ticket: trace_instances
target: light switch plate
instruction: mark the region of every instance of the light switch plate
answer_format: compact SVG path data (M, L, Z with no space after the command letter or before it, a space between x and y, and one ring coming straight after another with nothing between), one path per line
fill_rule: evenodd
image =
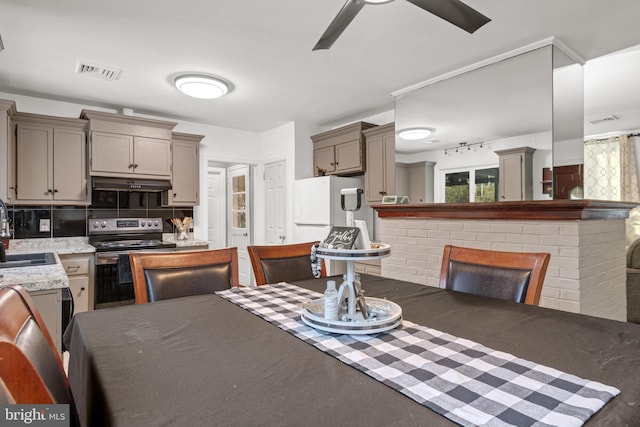
M50 219L40 219L39 222L39 231L42 232L49 232L50 230Z

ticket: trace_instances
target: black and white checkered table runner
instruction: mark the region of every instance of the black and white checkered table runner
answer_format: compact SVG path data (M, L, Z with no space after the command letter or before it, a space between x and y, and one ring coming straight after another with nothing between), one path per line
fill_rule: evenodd
M498 351L493 350L474 342L406 321L400 328L388 332L371 335L345 335L322 332L305 325L299 317L302 303L322 297L319 293L285 283L273 285L236 288L216 294L255 314L306 342L393 388L438 413L463 426L580 426L612 398L620 393L618 389L599 383L587 380Z

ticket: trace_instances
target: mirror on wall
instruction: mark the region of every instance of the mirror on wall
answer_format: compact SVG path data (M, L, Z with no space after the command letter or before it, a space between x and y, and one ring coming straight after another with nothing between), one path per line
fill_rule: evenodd
M553 50L553 149L553 199L574 199L583 197L584 148L584 77L583 66L554 45Z
M404 164L425 161L434 162L435 202L445 202L447 197L442 189L446 187L447 174L469 173L473 175L475 170L499 166L499 156L494 152L527 146L534 149L531 168L533 188L531 199L544 200L552 197L546 174L556 165L556 157L566 165L579 161L565 154L575 152L573 144L582 141L582 66L555 46L546 45L440 81L436 81L398 95L396 99L396 134L404 129L423 127L433 130L426 140L408 141L396 136L396 159Z

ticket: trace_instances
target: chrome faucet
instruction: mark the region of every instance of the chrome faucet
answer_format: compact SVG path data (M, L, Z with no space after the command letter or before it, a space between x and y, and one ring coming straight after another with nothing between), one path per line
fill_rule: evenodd
M7 239L11 237L11 232L8 219L8 210L6 205L0 198L0 238Z

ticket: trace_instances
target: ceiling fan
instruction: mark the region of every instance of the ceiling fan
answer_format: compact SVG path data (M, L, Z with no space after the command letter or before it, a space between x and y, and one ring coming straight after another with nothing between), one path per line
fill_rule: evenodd
M411 3L437 16L470 33L472 33L485 24L491 21L489 18L458 0L406 0ZM367 4L381 4L390 2L394 0L347 0L347 1L326 30L312 50L325 49L329 49L362 8Z

